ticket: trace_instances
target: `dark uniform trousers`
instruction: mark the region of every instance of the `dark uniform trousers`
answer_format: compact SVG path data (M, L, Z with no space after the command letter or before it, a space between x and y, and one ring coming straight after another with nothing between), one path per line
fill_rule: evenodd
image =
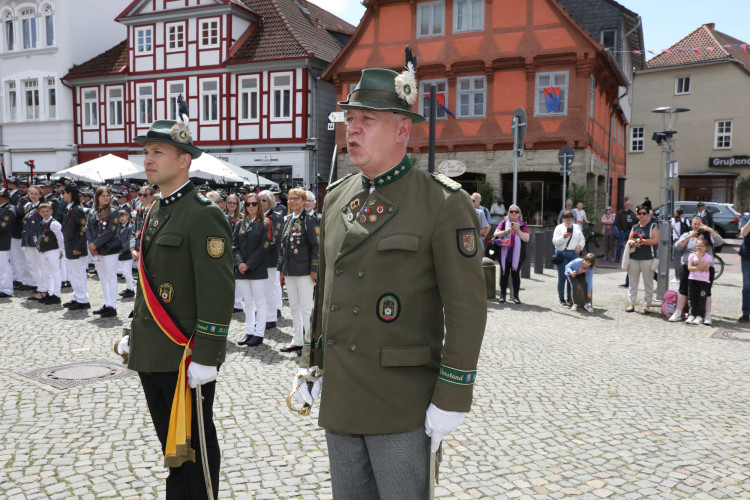
M195 390L191 389L192 420L191 447L195 450L196 462L186 461L181 467L169 469L169 475L166 481L166 500L175 500L193 499L199 500L208 498L202 467L200 450ZM155 429L163 451L165 451L172 403L177 382L177 372L169 372L153 373L139 372L144 392ZM203 405L203 420L205 425L206 443L209 467L214 498L218 498L221 453L216 430L213 420L213 406L216 382L202 384Z

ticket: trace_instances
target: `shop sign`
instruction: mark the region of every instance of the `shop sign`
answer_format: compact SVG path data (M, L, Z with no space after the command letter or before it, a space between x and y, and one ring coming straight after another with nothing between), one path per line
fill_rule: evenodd
M750 156L746 155L741 156L725 157L722 158L716 157L709 158L709 167L741 167L746 166L750 167Z

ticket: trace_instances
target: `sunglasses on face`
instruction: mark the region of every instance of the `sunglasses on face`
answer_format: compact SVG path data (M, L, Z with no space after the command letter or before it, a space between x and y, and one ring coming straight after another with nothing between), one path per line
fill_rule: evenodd
M258 202L247 202L246 204L245 202L245 207L252 206L254 206L253 207L258 205Z
M151 196L145 193L139 193L138 196L141 197L146 197Z
M514 214L512 213L518 214L521 212L517 210L510 210L509 213Z

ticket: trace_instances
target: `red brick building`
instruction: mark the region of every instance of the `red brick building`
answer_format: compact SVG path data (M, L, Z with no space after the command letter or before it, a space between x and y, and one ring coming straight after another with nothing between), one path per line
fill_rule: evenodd
M612 57L597 40L587 33L555 0L366 0L367 9L352 39L322 76L334 82L339 100L343 100L356 84L364 67L385 67L400 71L404 63L404 47L410 45L418 59L417 77L420 84L419 112L427 115L425 93L434 82L455 119L439 108L436 119L436 165L446 162L465 166L465 174L455 178L468 190L474 190L477 182L486 178L509 205L512 197L512 114L517 107L525 108L528 118L524 156L519 159L518 201L528 222L550 225L562 206L562 179L556 153L562 145L571 145L576 153L571 182L588 187L597 207L586 207L592 215L617 199L617 181L625 172L625 130L627 121L618 101L618 89L629 86L626 78ZM418 166L427 168L429 123L413 127L409 153ZM337 131L340 171L350 170L342 126ZM609 200L605 200L608 181L613 180Z

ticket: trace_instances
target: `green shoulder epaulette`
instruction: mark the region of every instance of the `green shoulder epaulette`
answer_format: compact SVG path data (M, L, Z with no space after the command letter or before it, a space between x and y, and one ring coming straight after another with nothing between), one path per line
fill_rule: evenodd
M336 187L338 186L344 181L353 175L355 174L351 173L350 173L328 185L326 189L326 193L331 191Z
M434 180L446 188L451 191L458 191L462 185L441 173L433 173L432 176Z
M201 193L196 191L195 196L196 200L203 205L209 205L211 204L211 200Z

